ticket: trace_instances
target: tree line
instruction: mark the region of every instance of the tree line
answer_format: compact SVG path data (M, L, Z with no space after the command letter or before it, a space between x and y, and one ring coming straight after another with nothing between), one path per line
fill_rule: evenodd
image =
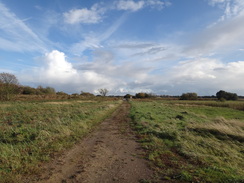
M47 86L48 87L39 86L35 88L28 86L24 86L20 85L18 80L16 76L13 74L2 72L4 73L0 73L0 100L3 101L7 101L13 99L17 94L30 95L57 95L68 96L69 94L66 93L61 91L57 92L55 90L53 87ZM94 97L95 95L91 93L81 91L79 95L78 93L71 94L72 97L82 96L85 97ZM105 96L108 94L109 90L105 88L100 88L102 89L98 89L99 96Z
M54 88L48 86L46 87L38 86L37 88L33 88L29 86L21 86L18 81L18 80L15 75L8 73L4 73L0 73L0 100L9 100L15 96L16 94L33 95L49 95L53 94L62 95L69 95L63 92L56 92ZM227 92L223 90L221 90L216 93L216 97L217 99L222 101L227 100L238 100L238 95L235 93ZM137 98L141 99L146 98L150 98L157 97L157 95L151 93L147 93L139 92L141 93L136 93L135 96L128 94L125 95L124 98ZM183 93L181 96L177 97L181 100L196 100L199 98L197 94L198 93ZM105 88L101 88L103 89L97 89L100 94L99 96L106 96L109 91ZM71 94L74 95L90 96L94 96L92 93L80 91L82 92L79 94ZM166 96L168 97L166 98L170 97L172 96Z

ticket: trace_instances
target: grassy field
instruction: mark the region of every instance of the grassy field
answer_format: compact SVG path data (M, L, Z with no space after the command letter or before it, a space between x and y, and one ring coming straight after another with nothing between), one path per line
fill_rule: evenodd
M139 140L147 152L147 157L154 165L160 179L178 182L244 182L244 173L243 169L244 165L244 112L242 111L244 104L243 102L227 102L205 101L137 101L132 101L131 117L133 121L133 127L138 133Z
M20 182L22 175L35 174L39 172L39 167L41 163L47 161L56 154L56 155L66 148L70 147L88 133L91 129L114 111L121 103L121 101L94 101L78 101L62 101L30 102L5 102L0 103L0 182Z

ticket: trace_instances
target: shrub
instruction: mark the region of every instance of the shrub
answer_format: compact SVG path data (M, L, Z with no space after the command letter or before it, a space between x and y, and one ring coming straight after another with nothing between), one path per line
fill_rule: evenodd
M12 97L20 92L19 84L18 80L15 75L8 73L0 73L0 100L10 100Z
M180 96L180 100L197 100L198 98L198 97L197 93L184 93Z
M236 93L232 93L221 90L220 91L216 93L216 97L219 98L217 99L222 101L223 99L226 100L238 100L238 97Z

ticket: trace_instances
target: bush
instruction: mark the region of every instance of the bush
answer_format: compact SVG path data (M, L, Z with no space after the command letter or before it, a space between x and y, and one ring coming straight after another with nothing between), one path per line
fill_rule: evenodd
M138 93L134 96L137 98L149 98L151 96L147 93Z
M28 86L24 86L23 88L22 86L22 92L21 93L25 95L35 95L36 93L36 89Z
M184 93L180 96L180 100L197 100L198 98L198 97L197 93Z
M216 93L216 98L217 96L218 100L222 101L223 100L238 100L238 97L236 93L232 93L221 90L220 91Z
M12 97L20 92L19 84L18 80L15 75L8 73L3 73L5 72L1 73L0 74L0 100L10 100Z
M86 97L94 97L94 94L88 92L84 92L82 90L80 95Z
M134 97L132 95L128 94L127 94L123 97L127 99Z

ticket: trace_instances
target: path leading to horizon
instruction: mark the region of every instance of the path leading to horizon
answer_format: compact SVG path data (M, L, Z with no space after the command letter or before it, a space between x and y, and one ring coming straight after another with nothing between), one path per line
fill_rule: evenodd
M80 143L75 145L72 149L68 150L61 156L56 158L45 166L44 171L41 176L37 177L35 182L46 183L74 183L78 182L87 183L108 183L112 182L121 183L135 183L144 180L148 180L152 177L153 173L147 166L147 161L143 159L143 152L136 140L135 136L132 132L129 125L130 120L128 116L130 106L128 102L124 102L110 117L103 121L97 129L92 132L84 139Z

